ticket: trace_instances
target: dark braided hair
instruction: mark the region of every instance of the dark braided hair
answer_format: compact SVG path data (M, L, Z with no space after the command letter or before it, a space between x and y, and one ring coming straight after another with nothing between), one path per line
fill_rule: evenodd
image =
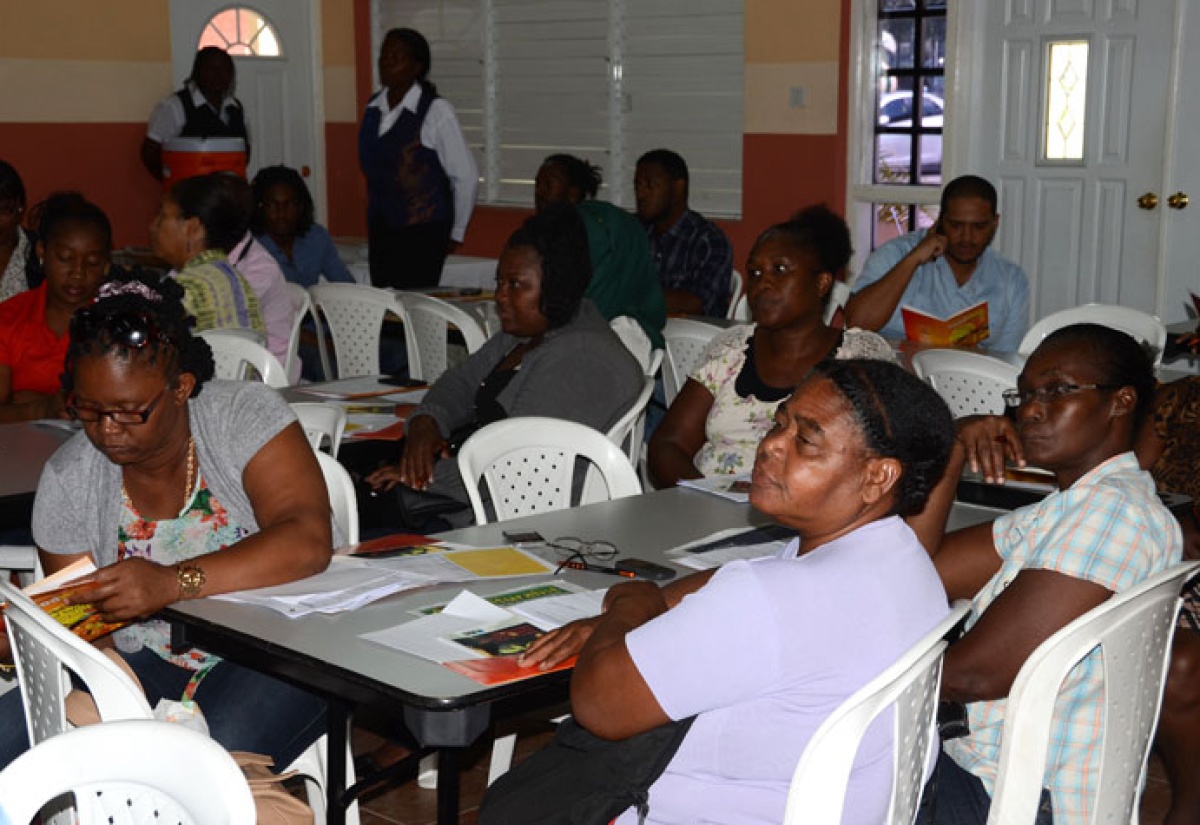
M314 222L315 207L311 194L301 176L296 170L284 165L276 165L263 168L255 175L252 185L253 197L255 206L250 229L253 233L260 236L265 233L265 210L264 201L268 190L274 186L284 186L291 190L299 206L295 233L297 237L303 237L309 230Z
M69 225L76 224L91 226L99 232L106 251L111 253L112 243L112 229L109 219L102 209L75 191L59 191L52 194L32 208L29 218L37 239L45 246L49 245L53 237ZM35 255L31 255L27 261L26 270L27 279L31 288L39 286L46 278L44 263Z
M1082 323L1062 327L1048 334L1037 347L1035 352L1051 346L1081 345L1092 358L1092 363L1101 373L1096 383L1120 387L1129 386L1135 390L1137 399L1132 422L1135 431L1152 410L1156 388L1153 359L1148 350L1152 349L1150 342L1140 342L1125 332L1099 324Z
M844 273L853 251L851 246L850 233L844 219L823 204L803 208L788 221L771 226L760 234L754 245L755 249L767 240L777 237L784 237L799 250L812 256L817 268L817 273L829 273L835 280ZM821 299L827 303L832 293L832 288Z
M570 186L579 189L584 199L595 198L603 181L600 167L592 164L588 161L569 154L560 153L550 155L544 160L542 165L555 164L562 166Z
M893 514L907 516L921 512L931 492L943 475L955 438L954 422L946 403L930 386L895 364L884 361L864 359L827 359L814 366L814 374L828 378L848 402L853 411L867 448L874 456L897 459L903 470L896 487Z
M169 380L173 383L181 373L191 373L196 381L191 397L197 396L206 382L214 377L215 366L211 349L204 339L193 335L191 329L196 320L184 310L184 288L171 278L137 271L118 275L104 284L94 304L77 311L72 318L65 370L61 379L64 392L69 395L73 389L74 367L79 358L113 354L119 359L137 360L154 366L163 358ZM142 347L131 346L123 335L130 319L151 332L151 339Z
M438 94L436 86L427 79L432 66L431 51L428 41L421 33L414 29L402 27L388 30L384 38L384 43L390 40L396 40L403 44L409 57L423 66L422 70L416 81L421 86L423 93L436 98Z
M207 249L219 249L228 253L243 239L248 223L247 204L242 202L234 188L226 182L227 175L220 173L211 173L178 180L171 188L168 197L178 206L182 219L197 218L205 230Z
M505 248L530 247L539 255L542 270L540 308L551 329L563 326L576 316L592 274L586 229L577 209L569 203L547 204L543 211L528 218L508 239Z

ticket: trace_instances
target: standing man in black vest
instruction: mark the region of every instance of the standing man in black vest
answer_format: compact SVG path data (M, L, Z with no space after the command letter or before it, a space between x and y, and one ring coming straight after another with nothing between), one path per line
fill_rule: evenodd
M215 138L220 137L239 137L246 141L247 160L250 148L242 104L231 95L235 80L235 68L231 58L222 48L211 46L199 50L196 54L191 72L182 89L160 102L153 111L141 150L141 159L150 173L159 181L163 177L162 154L163 144L168 140L177 137Z

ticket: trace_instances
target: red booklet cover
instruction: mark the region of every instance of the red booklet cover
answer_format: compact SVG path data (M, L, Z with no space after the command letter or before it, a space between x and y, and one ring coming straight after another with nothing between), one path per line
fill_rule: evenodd
M445 666L481 684L488 685L504 684L563 670L573 668L576 661L575 656L548 670L543 670L536 666L523 667L518 665L516 656L497 656L485 658L459 660L444 662Z

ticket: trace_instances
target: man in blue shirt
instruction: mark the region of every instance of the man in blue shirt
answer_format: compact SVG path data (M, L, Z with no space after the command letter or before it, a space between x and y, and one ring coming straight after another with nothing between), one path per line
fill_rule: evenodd
M1023 269L989 249L999 223L996 189L985 179L970 174L951 181L943 190L939 218L932 230L910 233L885 244L871 254L854 286L855 290L846 307L847 325L880 331L886 337L903 338L905 334L900 308L906 305L943 319L984 300L988 305L989 335L979 345L997 351L1015 352L1029 325L1029 285Z
M725 317L731 297L732 249L729 240L719 228L688 207L689 174L687 165L681 156L670 150L658 149L645 153L637 163L634 182L638 217L646 227L650 248L664 292L668 313Z

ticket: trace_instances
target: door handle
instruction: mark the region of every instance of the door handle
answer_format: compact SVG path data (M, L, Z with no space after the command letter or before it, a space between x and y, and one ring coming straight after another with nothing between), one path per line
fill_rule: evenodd
M1158 205L1158 198L1156 194L1148 192L1137 198L1137 203L1138 207L1144 210L1152 210Z
M1176 192L1167 198L1167 203L1170 208L1178 210L1185 209L1189 203L1189 196L1183 192Z

